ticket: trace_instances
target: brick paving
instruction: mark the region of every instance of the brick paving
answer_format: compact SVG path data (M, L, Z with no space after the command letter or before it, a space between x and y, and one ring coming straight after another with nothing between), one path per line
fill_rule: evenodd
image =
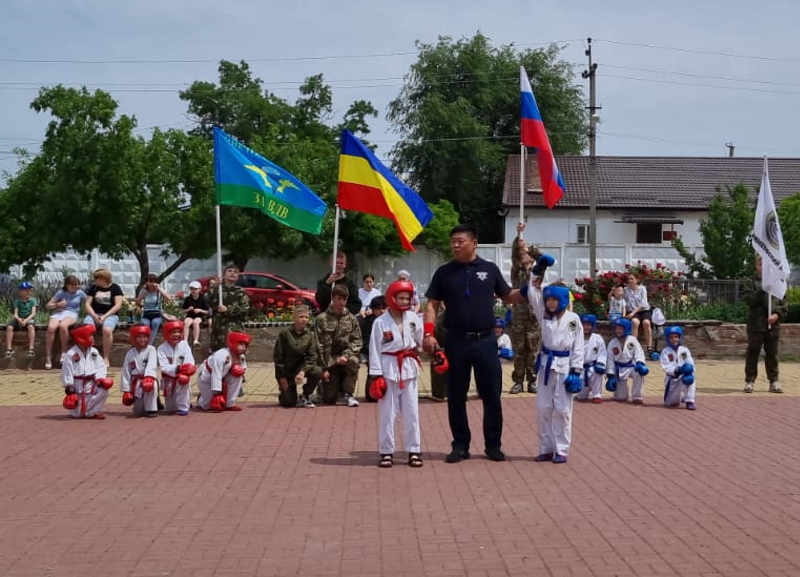
M472 459L453 465L442 462L450 441L445 403L420 403L425 466L417 471L404 465L402 451L389 471L376 468L376 406L364 403L358 408L280 409L276 404L271 364L249 368L243 412L135 420L121 404L118 386L113 389L105 421L74 421L64 416L56 371L1 371L0 381L0 576L334 576L458 576L537 575L560 576L794 576L800 574L800 451L797 440L800 409L800 364L781 363L785 395L768 394L763 377L752 396L741 393L742 361L703 361L698 368L698 412L660 407L661 372L653 363L646 406L575 403L573 450L568 464L535 463L535 396L505 396L504 463L492 463L482 456L479 401L468 403L474 436Z

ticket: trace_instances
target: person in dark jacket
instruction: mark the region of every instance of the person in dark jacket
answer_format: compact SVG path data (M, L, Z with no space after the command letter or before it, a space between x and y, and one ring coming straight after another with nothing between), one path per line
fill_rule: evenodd
M347 308L353 315L359 315L363 304L358 296L358 288L354 282L350 278L345 275L347 264L347 257L346 253L339 251L336 256L335 267L335 272L330 273L318 281L315 297L321 312L327 310L331 302L332 290L334 286L345 286L348 290L349 296L347 302Z
M275 374L279 387L279 404L283 407L290 408L295 407L314 408L315 404L311 401L310 397L317 385L321 375L321 370L317 363L317 345L314 332L308 327L310 319L310 311L307 305L296 305L293 311L293 326L283 329L278 335L274 349ZM298 398L297 386L302 386L302 395Z
M769 383L769 391L775 393L783 393L779 380L778 350L781 322L788 312L786 301L775 297L764 291L761 284L762 268L762 260L760 256L756 258L756 277L749 280L743 288L743 297L748 306L747 330L748 340L745 363L745 381L744 392L752 394L758 371L758 361L762 347L765 354L765 367ZM771 312L768 306L771 298Z

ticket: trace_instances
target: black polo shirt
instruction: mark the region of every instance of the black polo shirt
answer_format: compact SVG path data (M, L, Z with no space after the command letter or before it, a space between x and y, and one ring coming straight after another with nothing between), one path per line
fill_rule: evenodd
M478 257L469 263L463 263L453 260L439 267L435 272L426 293L427 298L444 302L445 306L444 327L448 330L456 332L482 332L491 330L494 324L494 307L495 295L502 298L512 290L503 277L499 269L493 262Z

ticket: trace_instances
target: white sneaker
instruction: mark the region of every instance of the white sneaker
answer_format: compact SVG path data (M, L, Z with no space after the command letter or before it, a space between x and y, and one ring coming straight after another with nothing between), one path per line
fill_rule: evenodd
M63 365L66 358L66 353L61 353L60 359L59 362L60 365Z
M345 395L346 405L349 407L357 407L359 406L359 402L351 395Z
M744 388L744 392L747 393L752 393L754 389L754 383L752 382L746 382Z
M6 358L11 358L13 354L13 350L11 349L7 349L5 355Z
M315 408L316 406L311 400L303 396L301 396L298 401L296 407L301 408Z

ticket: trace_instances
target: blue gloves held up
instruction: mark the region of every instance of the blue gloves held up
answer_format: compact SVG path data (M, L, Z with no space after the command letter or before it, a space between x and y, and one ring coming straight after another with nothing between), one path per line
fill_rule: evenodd
M536 263L532 269L532 275L537 276L543 275L545 271L548 267L553 265L555 261L554 257L548 254L543 254L537 259Z

